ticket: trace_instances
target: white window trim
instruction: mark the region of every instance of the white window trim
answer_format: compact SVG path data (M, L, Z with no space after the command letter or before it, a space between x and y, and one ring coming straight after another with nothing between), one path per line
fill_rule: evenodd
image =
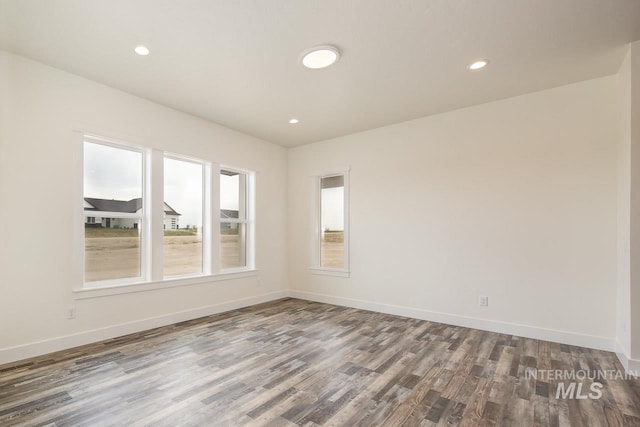
M212 267L214 265L212 241L210 228L214 226L211 221L212 213L210 209L212 193L212 184L210 179L212 166L210 162L195 158L172 153L164 152L162 164L164 167L164 159L168 158L174 160L192 163L202 167L202 217L203 221L202 228L203 249L202 256L202 272L198 273L177 275L172 275L164 276L163 271L159 281L164 281L189 277L211 276L213 274ZM164 171L163 169L162 184L162 206L158 212L164 212ZM164 245L164 217L160 215L158 227L162 227L162 237ZM161 268L164 269L164 261Z
M104 212L103 218L123 218L138 219L142 222L140 244L140 276L89 282L85 282L84 277L85 260L84 241L84 220L76 221L76 225L81 228L77 245L80 249L80 268L83 288L90 289L111 286L115 283L125 285L138 282L147 282L153 279L153 275L151 271L151 251L153 247L152 242L151 228L149 211L150 203L150 169L149 165L152 153L150 149L133 144L129 144L107 138L98 137L93 135L81 134L80 150L80 190L79 205L82 211L82 218L89 216L95 216L95 211L85 211L84 206L84 142L140 153L142 157L142 213L134 213Z
M159 281L146 282L136 281L129 282L115 281L111 284L93 288L81 288L73 289L74 299L78 300L102 297L107 296L156 290L177 287L208 283L258 276L259 270L244 270L242 271L221 273L217 274L192 276L193 277L181 276L175 276Z
M310 270L312 274L319 275L348 278L350 276L350 271L346 270L326 268L327 267L311 267Z
M73 288L74 299L84 299L208 283L257 276L259 272L256 268L255 255L255 206L256 176L257 172L207 161L183 155L176 154L146 147L136 144L103 137L77 130L73 132L77 149L73 151L75 170L75 176L79 177L74 184L74 227L73 237L70 241L74 258L80 262L73 264L73 274L77 279L78 287ZM88 282L84 282L84 223L87 216L95 216L94 212L84 210L84 141L132 151L140 151L143 155L143 208L141 214L117 213L104 213L113 218L136 218L142 220L141 257L141 276L128 278ZM203 273L169 276L163 276L163 240L164 236L163 215L150 215L151 210L164 212L164 157L197 163L203 166ZM220 233L220 169L247 174L247 245L246 266L221 270L219 261Z
M349 169L327 173L318 174L313 177L312 224L312 242L311 255L312 257L310 270L312 274L347 278L350 277L350 199L350 167ZM344 176L344 268L340 269L324 267L321 266L321 241L322 237L321 222L321 179L334 176Z
M220 193L217 198L218 204L215 217L217 224L215 224L217 232L216 247L220 248L221 237L220 232L220 223L230 223L245 224L246 230L246 241L245 266L222 269L217 263L219 268L218 272L223 274L236 273L255 270L256 266L255 257L255 193L256 173L252 171L225 165L220 165L217 172L218 181L220 178L220 171L224 170L246 175L246 219L241 219L227 218L223 220L220 217ZM220 188L219 180L216 188Z

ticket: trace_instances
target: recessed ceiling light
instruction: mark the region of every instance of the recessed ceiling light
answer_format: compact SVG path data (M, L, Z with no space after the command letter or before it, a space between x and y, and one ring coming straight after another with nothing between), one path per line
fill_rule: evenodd
M295 124L299 123L299 120L295 118L293 118L289 120L290 125L291 124Z
M483 68L488 64L488 60L480 60L471 64L469 67L470 70L477 70Z
M144 46L140 45L142 46L138 46L133 50L138 54L144 56L148 55L150 52L148 48Z
M340 52L335 46L317 46L307 51L303 55L302 62L305 67L312 69L320 69L325 68L335 63L340 57Z

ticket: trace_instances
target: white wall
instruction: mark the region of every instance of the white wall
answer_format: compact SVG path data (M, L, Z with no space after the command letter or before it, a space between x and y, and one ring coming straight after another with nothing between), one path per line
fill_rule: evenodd
M628 51L617 76L618 80L618 157L617 167L618 173L618 187L617 200L618 206L617 229L617 283L616 338L619 346L618 351L629 357L631 348L630 333L630 221L630 210L631 184L630 180L631 172L630 168L631 142L630 126L631 122L631 70L630 51Z
M636 370L640 372L640 309L640 260L640 41L631 44L629 50L630 72L630 110L629 115L630 169L630 187L631 191L630 208L630 291L628 302L630 313L630 357Z
M622 362L629 371L640 372L640 313L637 309L640 305L640 41L631 44L617 76L618 80L618 126L619 130L618 147L618 268L616 327L617 351Z
M80 341L128 332L133 327L155 325L147 319L177 319L285 294L288 286L300 296L602 348L613 348L614 339L627 336L630 355L638 332L623 333L624 318L628 318L634 331L640 331L640 314L633 317L631 307L640 305L640 288L625 276L619 256L625 249L625 203L630 203L631 171L618 166L626 162L624 122L640 137L633 112L618 114L624 104L625 78L620 75L593 80L339 138L286 151L282 148L49 67L0 51L0 355L30 355L19 350L35 342L77 335ZM73 215L77 165L73 165L73 130L86 130L106 136L258 171L257 277L83 300L73 299L74 278ZM312 175L342 170L351 165L351 278L310 275L310 256ZM489 308L478 308L478 295L489 295ZM75 306L78 319L66 321L66 310ZM624 309L626 285L631 299Z
M425 118L296 148L289 151L289 239L290 285L301 296L491 329L603 348L613 349L616 330L616 247L617 77L611 76ZM312 232L309 194L312 187L311 175L351 167L351 278L311 275L309 238ZM478 295L489 295L489 308L478 307Z
M8 348L178 313L173 319L179 319L194 313L204 314L207 310L196 310L208 306L231 307L242 299L257 300L259 295L273 296L287 288L286 257L286 178L287 158L285 149L61 71L0 51L0 355ZM257 171L257 261L260 275L255 277L83 300L74 300L72 289L80 286L73 276L74 265L79 261L73 257L73 207L78 178L73 160L74 130L87 130L101 135L221 163ZM77 319L72 321L65 319L69 307L76 307ZM86 334L77 340L66 340L66 344L76 344L92 336ZM110 333L103 331L92 335L97 340ZM29 353L14 351L8 358ZM142 326L154 325L158 322L143 322ZM120 334L131 330L120 327Z

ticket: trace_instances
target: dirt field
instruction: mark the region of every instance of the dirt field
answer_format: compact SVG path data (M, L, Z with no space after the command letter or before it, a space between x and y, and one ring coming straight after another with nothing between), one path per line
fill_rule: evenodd
M85 281L89 282L134 277L138 277L140 273L140 248L136 230L115 230L93 229L86 232L85 245ZM173 235L164 237L164 276L191 274L196 274L202 271L202 241L200 236L188 233L185 235ZM344 251L343 232L328 232L323 234L322 249L322 266L332 268L344 268L343 259ZM238 234L221 234L220 256L222 269L242 266L240 252L240 240Z
M238 234L221 234L221 245L220 249L221 259L221 269L231 268L244 266L246 264L241 262L240 252L241 248L240 243L240 238Z
M130 277L138 277L140 274L140 256L139 239L136 237L85 237L85 282L115 279Z
M107 280L131 277L138 277L140 273L140 255L139 240L136 236L138 230L121 230L117 233L105 233L98 230L92 230L85 239L85 281L89 282L103 280ZM202 271L202 242L201 237L193 234L184 236L164 236L164 272L166 276L198 273ZM240 254L239 235L221 235L221 268L240 267Z
M321 257L321 266L331 268L344 268L344 232L325 232L322 234Z
M203 268L202 249L202 241L201 236L164 236L164 267L163 271L165 276L192 274L201 273Z

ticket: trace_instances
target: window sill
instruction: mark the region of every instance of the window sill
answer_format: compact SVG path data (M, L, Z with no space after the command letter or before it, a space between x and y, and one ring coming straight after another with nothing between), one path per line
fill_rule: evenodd
M104 286L92 288L73 289L74 299L78 300L130 293L149 291L168 288L206 283L250 277L258 275L258 270L252 270L241 270L224 272L213 275L207 275L185 278L170 278L166 280L154 282L144 282L129 284L121 284Z
M350 272L346 270L329 269L323 268L310 268L311 273L317 275L323 275L330 276L347 278L350 277Z

